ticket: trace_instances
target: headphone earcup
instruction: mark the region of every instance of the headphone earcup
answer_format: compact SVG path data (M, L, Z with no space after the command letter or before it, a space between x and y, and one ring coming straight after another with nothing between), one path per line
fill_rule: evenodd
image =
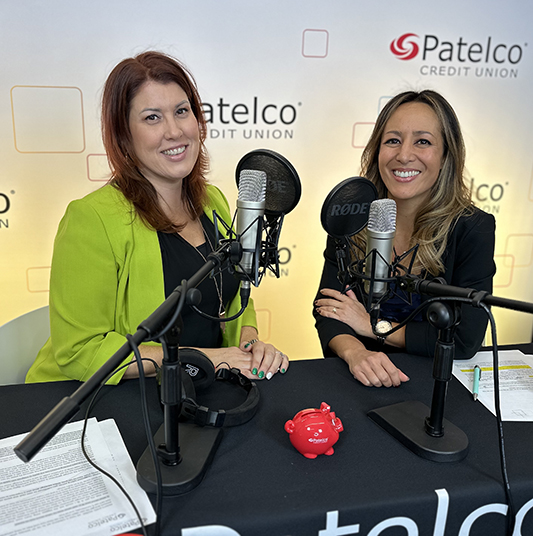
M205 389L211 385L215 379L215 367L209 358L201 351L191 348L181 348L179 354L183 372L186 372L182 376L188 376L194 384L195 391L200 391Z

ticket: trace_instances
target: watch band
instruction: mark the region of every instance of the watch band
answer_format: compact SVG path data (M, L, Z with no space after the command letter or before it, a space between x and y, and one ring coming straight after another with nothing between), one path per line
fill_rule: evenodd
M384 345L386 340L386 336L378 334L376 336L377 341L382 345Z

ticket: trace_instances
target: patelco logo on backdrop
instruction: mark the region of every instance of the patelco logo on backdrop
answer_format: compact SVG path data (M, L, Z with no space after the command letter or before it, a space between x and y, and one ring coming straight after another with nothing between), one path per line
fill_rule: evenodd
M522 44L501 42L492 36L488 36L482 41L470 41L461 36L452 41L435 35L427 34L422 37L414 33L405 33L392 41L389 46L390 50L398 59L405 61L417 58L427 63L420 67L420 74L426 76L451 76L497 78L518 78L518 65L521 61L527 48L527 42Z
M215 103L203 102L202 104L209 130L209 139L278 139L288 140L294 138L294 125L297 120L297 110L301 103L294 104L290 103L275 103L266 101L258 96L252 96L248 102L232 102L222 97Z
M16 192L12 191L9 194L5 193L0 193L0 228L9 228L9 221L7 215L10 209L11 205L11 200L10 196L11 196Z
M419 51L419 47L417 43L413 38L418 38L418 35L411 33L407 33L392 41L390 45L390 49L392 53L402 60L410 60L416 57Z

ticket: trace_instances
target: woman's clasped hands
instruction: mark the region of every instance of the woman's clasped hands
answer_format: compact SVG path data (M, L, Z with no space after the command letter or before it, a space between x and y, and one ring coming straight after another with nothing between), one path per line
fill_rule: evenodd
M404 382L409 381L409 377L393 364L389 357L383 352L368 351L361 342L349 335L338 335L329 343L332 350L346 361L353 376L365 386L384 387L398 386ZM316 300L315 305L316 310L321 316L338 320L344 323L353 329L357 335L375 339L370 320L370 316L364 307L357 299L355 294L351 289L343 293L333 289L321 289L320 293L323 297Z

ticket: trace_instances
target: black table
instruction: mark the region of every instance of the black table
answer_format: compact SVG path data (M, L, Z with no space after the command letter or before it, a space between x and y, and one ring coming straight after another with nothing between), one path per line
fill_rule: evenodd
M188 528L211 525L230 527L221 533L245 536L334 536L342 534L397 536L488 536L505 534L505 516L501 514L505 497L501 478L496 419L482 404L473 402L471 394L454 378L449 385L445 417L468 434L470 445L468 456L460 462L438 463L420 458L397 442L367 417L369 410L407 400L415 400L430 405L433 382L431 375L432 360L397 353L393 358L412 380L398 388L366 388L352 378L344 362L335 358L292 362L289 371L268 381L257 382L261 393L260 409L254 419L242 426L225 429L221 444L203 482L188 494L163 499L162 534L192 535ZM63 397L72 393L79 386L77 382L0 386L0 437L6 437L28 431ZM533 423L507 422L504 426L508 470L515 507L521 521L521 531L514 534L533 535L533 515L528 513L533 504ZM301 409L320 406L321 401L327 402L345 425L333 455L310 460L298 453L291 445L283 424ZM147 445L140 410L138 380L129 380L116 387L105 387L92 415L101 420L112 416L116 421L135 464ZM149 405L154 433L163 421L155 381L148 380ZM225 398L225 408L236 403L240 393L223 387L211 388L209 398Z

